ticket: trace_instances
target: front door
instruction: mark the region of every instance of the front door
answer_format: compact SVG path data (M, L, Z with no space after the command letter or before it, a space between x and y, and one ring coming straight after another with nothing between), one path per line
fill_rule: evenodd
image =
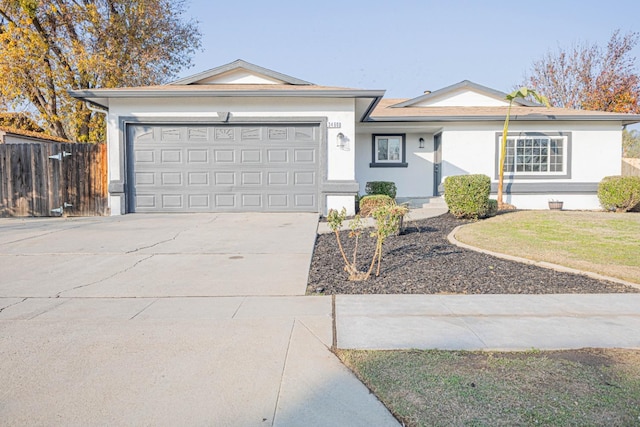
M442 175L441 167L442 169L442 157L441 144L442 134L434 135L434 149L433 172L434 173L433 180L433 196L440 196L439 187L441 183Z

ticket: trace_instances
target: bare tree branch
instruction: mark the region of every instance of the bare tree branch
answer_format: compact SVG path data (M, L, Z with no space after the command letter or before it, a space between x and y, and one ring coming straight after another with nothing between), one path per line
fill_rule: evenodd
M605 48L601 47L596 44L577 44L568 49L560 48L555 52L549 52L543 57L532 64L530 75L526 77L523 85L532 87L547 97L552 105L567 108L636 113L640 112L640 82L635 58L630 54L638 43L639 33L630 32L622 36L619 30L615 30Z

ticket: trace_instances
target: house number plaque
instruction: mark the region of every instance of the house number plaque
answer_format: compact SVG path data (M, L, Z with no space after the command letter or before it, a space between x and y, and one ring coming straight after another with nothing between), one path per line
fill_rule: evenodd
M341 128L341 122L328 122L327 126L329 127L327 128L334 129Z

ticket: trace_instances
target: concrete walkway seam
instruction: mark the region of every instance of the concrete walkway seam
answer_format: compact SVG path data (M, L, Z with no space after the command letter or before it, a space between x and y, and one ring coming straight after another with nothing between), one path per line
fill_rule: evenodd
M455 234L465 225L461 225L454 228L447 237L449 242L459 247L503 259L516 262L532 265L554 270L560 272L585 275L594 279L608 281L640 289L640 284L631 282L621 279L600 274L593 272L576 269L544 261L538 261L492 251L476 247L462 242L456 239Z

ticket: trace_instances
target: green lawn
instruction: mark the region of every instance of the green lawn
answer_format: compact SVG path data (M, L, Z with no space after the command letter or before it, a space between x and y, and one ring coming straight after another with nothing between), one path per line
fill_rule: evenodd
M584 349L551 352L500 353L447 351L338 351L339 356L401 421L410 426L633 426L640 425L640 350L602 349Z
M337 354L398 418L408 426L640 426L640 350L606 349L582 349L561 351L500 352L424 351L370 351L338 350ZM600 212L544 211L520 211L465 225L455 234L458 240L477 247L530 259L563 265L640 283L640 213L617 214Z
M461 242L489 250L539 261L544 261L615 277L640 284L640 213L628 213L620 214L601 212L563 211L519 211L501 215L464 226L456 234L456 238Z

